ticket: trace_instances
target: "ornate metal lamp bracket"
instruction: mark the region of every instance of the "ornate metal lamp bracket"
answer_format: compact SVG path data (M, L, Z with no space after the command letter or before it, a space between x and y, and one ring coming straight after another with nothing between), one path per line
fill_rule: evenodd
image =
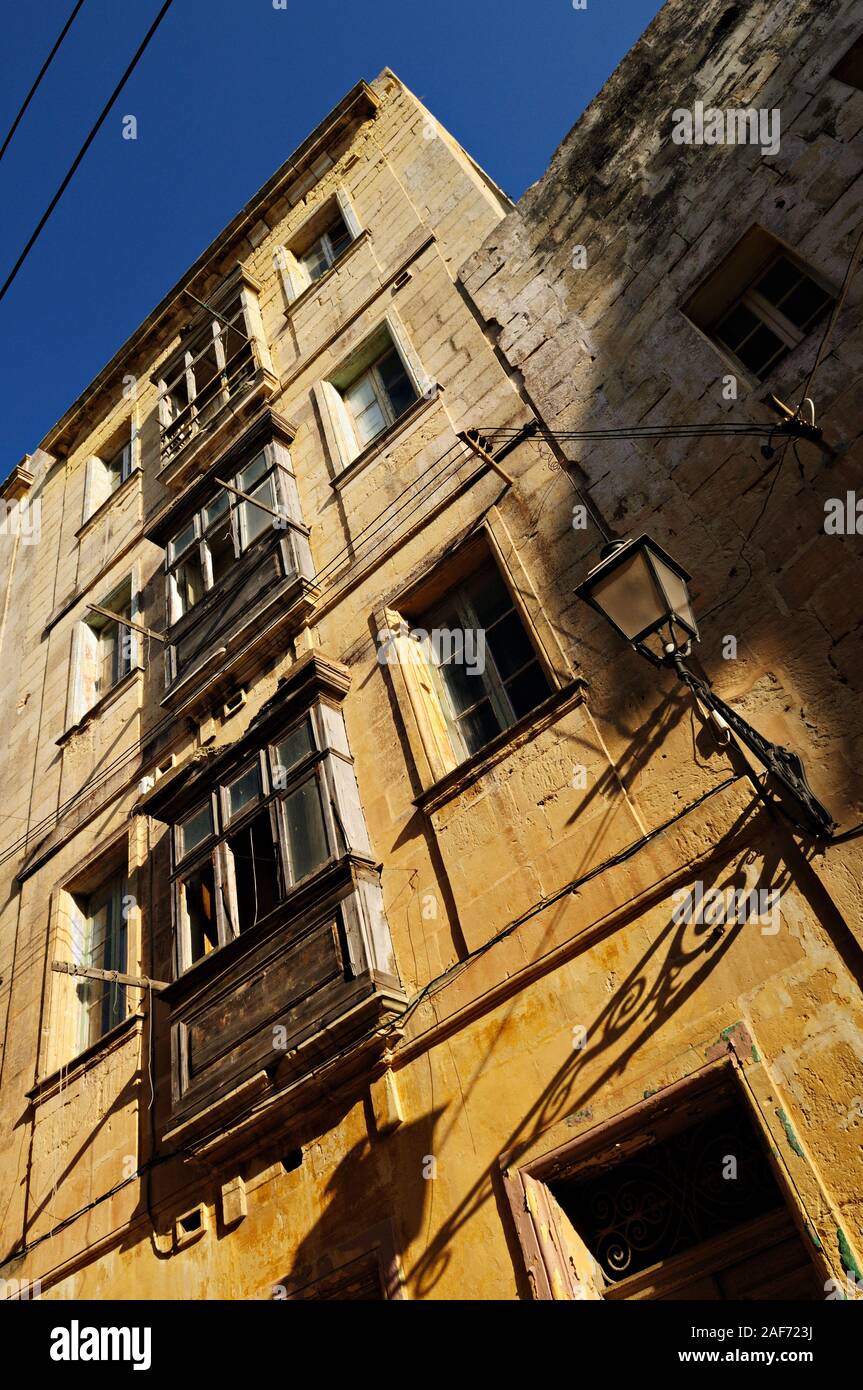
M687 667L681 653L675 650L667 654L665 663L673 669L682 683L709 709L715 711L746 747L755 754L782 788L795 802L803 825L815 837L821 839L829 838L836 823L823 804L817 799L809 785L803 763L798 754L765 738L733 709L714 693L707 684Z

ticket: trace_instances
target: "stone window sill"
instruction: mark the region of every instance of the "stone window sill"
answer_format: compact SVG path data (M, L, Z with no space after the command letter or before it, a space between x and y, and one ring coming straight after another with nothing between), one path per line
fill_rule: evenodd
M583 701L587 682L583 677L576 677L554 692L533 710L499 734L485 746L421 792L414 800L413 805L428 815L447 803L465 790L515 749L534 737L541 727L550 725L571 708Z
M102 697L82 715L77 722L69 726L59 738L55 740L56 745L61 747L71 739L73 735L84 729L89 722L96 718L118 698L123 693L130 688L142 678L144 669L141 665L136 665Z
M146 1015L141 1011L135 1011L128 1015L80 1053L47 1075L38 1079L36 1083L26 1094L28 1099L37 1104L50 1098L60 1087L64 1089L75 1084L79 1077L96 1066L106 1057L124 1043L131 1034L139 1031Z
M420 397L392 424L331 480L331 487L337 490L350 481L374 459L391 447L397 437L417 421L426 410L436 403L443 388L436 385L434 393L429 396Z

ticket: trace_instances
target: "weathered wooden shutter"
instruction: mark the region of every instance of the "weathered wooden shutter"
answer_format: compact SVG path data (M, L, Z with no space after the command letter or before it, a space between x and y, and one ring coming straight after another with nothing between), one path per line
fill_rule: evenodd
M524 1188L527 1205L552 1297L556 1300L598 1301L602 1299L602 1274L589 1250L546 1185L522 1172L521 1178Z
M98 640L95 631L86 622L78 622L73 629L71 648L69 695L67 705L67 726L75 725L96 702L98 685Z
M346 468L357 454L358 449L353 429L342 397L334 385L329 381L315 382L314 393L321 416L330 453L338 471Z
M437 780L454 767L457 762L449 735L445 714L438 697L436 685L425 649L410 636L409 626L397 611L386 609L385 616L387 627L378 632L379 649L382 662L390 667L396 680L400 675L415 725L433 779Z

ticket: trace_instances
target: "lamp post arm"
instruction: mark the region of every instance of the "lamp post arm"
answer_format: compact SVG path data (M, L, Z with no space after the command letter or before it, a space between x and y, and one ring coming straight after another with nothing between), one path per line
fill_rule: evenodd
M820 839L829 838L836 822L815 795L808 783L803 762L796 753L768 740L711 690L709 686L688 668L679 652L674 652L667 657L667 662L675 671L678 677L705 706L718 714L746 747L755 754L785 791L794 799L806 827L813 836Z

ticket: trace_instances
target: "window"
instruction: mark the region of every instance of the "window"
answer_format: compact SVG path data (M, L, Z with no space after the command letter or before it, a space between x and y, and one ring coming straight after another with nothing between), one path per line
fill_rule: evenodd
M824 1278L815 1246L803 1236L792 1215L793 1184L781 1161L774 1166L738 1075L730 1066L697 1072L685 1088L678 1085L651 1095L595 1131L504 1173L504 1182L525 1256L535 1276L535 1296L542 1299L603 1300L813 1300L824 1296ZM778 1156L774 1134L768 1147Z
M106 463L105 467L109 476L109 485L111 494L129 477L132 471L132 451L131 440L122 446Z
M685 314L707 336L756 380L763 381L804 338L831 306L834 298L828 287L796 255L762 227L757 225L750 228L713 272L701 284L684 307Z
M158 378L161 451L163 462L167 462L202 430L215 426L216 419L255 374L259 356L266 357L265 349L260 351L263 340L256 297L244 284L216 299L212 306L218 315L208 316L188 333L183 349L174 356Z
M344 390L343 395L353 427L358 450L362 450L398 419L417 399L417 394L396 349L390 348Z
M330 225L312 244L299 260L309 284L314 283L335 263L351 243L353 238L340 213Z
M137 466L136 460L137 444L133 425L127 422L121 438L116 437L101 456L93 456L88 460L85 478L84 521L88 520L131 476Z
M831 75L840 81L850 86L863 90L863 33L840 60L833 69Z
M433 389L396 314L391 310L384 321L349 358L333 371L329 379L315 384L314 391L331 455L338 471L345 469L372 443L379 439L407 413L422 396L432 399Z
M134 599L131 578L100 602L100 607L119 616L115 618L94 611L76 627L73 638L73 674L71 696L70 722L75 723L131 672L137 658L137 643L133 629L124 625L119 619L133 617Z
M167 548L169 623L175 622L198 603L205 593L220 583L238 557L264 534L271 534L275 518L253 502L242 500L222 489L174 535ZM279 511L280 489L276 460L264 450L228 480L235 487L274 512Z
M551 694L551 687L515 604L494 563L487 563L465 581L449 591L441 603L417 620L414 639L423 647L443 709L454 753L460 762L524 716Z
M715 325L715 335L759 380L763 380L776 365L799 343L832 302L830 295L823 289L787 255L780 254Z
M87 895L73 895L71 938L73 963L102 970L126 972L127 968L127 935L124 897L126 880L117 873ZM74 978L77 1009L75 1052L83 1051L126 1017L126 987L117 982L83 978Z
M180 972L269 916L297 886L307 881L332 859L348 851L368 856L369 847L341 715L330 708L315 707L225 776L175 824L173 833L175 904Z
M362 233L361 228L346 190L339 188L334 196L330 198L309 217L288 245L279 248L276 254L276 264L281 276L286 299L290 305L332 268Z

